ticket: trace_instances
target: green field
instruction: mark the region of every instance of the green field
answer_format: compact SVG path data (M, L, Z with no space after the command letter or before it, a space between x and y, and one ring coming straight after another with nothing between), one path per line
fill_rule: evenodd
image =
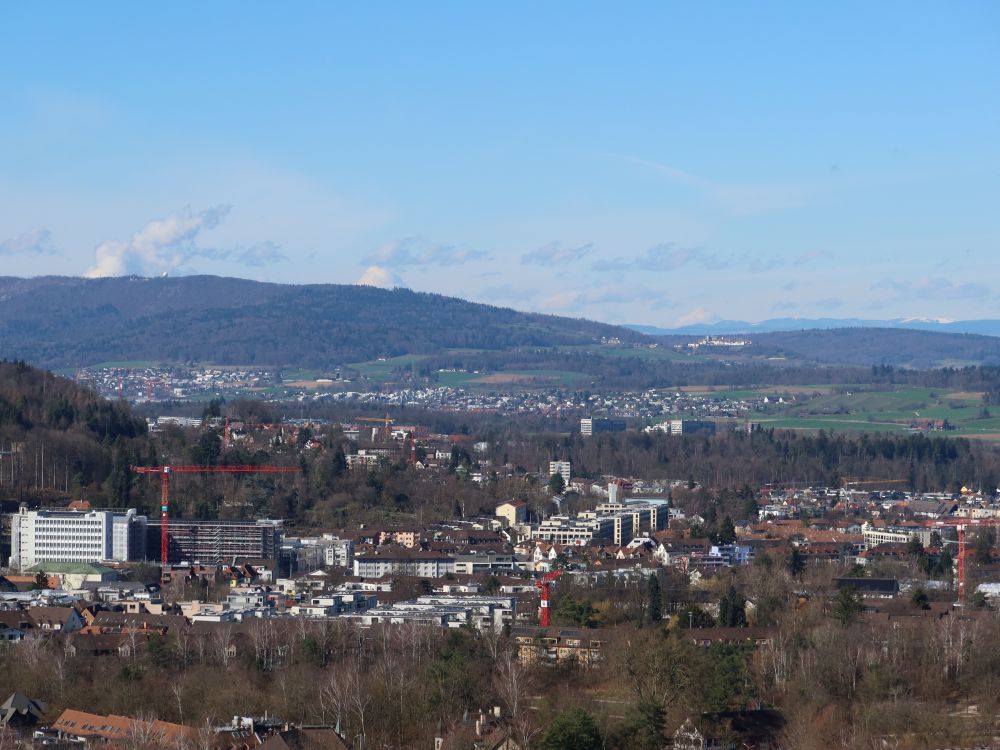
M316 370L296 368L281 369L281 378L283 382L298 381L311 381L322 376L321 372Z
M768 415L755 420L767 425L780 428L814 430L821 429L848 431L901 431L911 429L910 424L920 425L924 420L946 421L956 429L933 433L943 435L1000 438L1000 417L982 417L982 401L977 394L960 394L943 389L917 388L902 388L890 390L865 390L860 386L838 388L840 392L807 399L776 408Z
M438 385L456 387L487 389L493 389L507 387L573 386L589 378L588 374L569 371L551 370L508 370L492 373L458 372L436 372Z
M643 347L621 347L605 345L592 344L590 345L565 345L557 347L559 351L574 353L591 353L595 355L607 357L632 358L654 361L682 361L693 362L702 361L704 357L677 351L671 347L660 345L655 348Z
M424 355L404 355L395 357L346 365L346 367L357 371L363 376L373 379L386 379L392 374L394 370L418 363L426 358Z
M858 432L901 432L908 429L905 425L870 421L862 419L852 420L840 418L782 418L763 418L755 421L766 427L773 427L779 429L843 431Z

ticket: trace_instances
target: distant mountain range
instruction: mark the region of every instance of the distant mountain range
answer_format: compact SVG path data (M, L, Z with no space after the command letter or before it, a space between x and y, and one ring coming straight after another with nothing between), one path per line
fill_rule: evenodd
M873 328L915 330L943 333L972 334L991 336L1000 336L1000 320L990 319L955 321L943 321L934 319L902 318L887 320L876 320L849 318L776 318L753 323L745 321L727 320L668 328L647 325L631 324L623 326L646 335L659 336L692 335L696 336L713 335L723 335L851 328Z
M35 365L55 369L125 361L139 361L325 369L388 357L414 355L414 363L434 355L440 368L450 356L479 357L470 367L494 371L522 367L585 372L599 380L616 373L649 371L650 362L628 354L628 345L655 343L684 343L684 336L735 333L752 333L753 345L721 357L755 363L863 365L888 364L918 368L1000 363L1000 321L985 320L948 323L927 320L779 319L756 324L734 321L672 329L644 326L622 327L586 320L517 311L434 294L351 285L288 285L212 276L150 278L132 277L93 279L66 277L0 278L0 359L21 359ZM689 379L691 365L716 358L719 352L700 352L694 360L671 358L672 367L688 369L660 373L667 380ZM608 339L625 346L600 347Z
M549 347L598 344L602 338L616 338L626 343L649 341L643 334L624 328L585 320L515 311L438 295L354 285L286 285L215 276L82 278L52 276L32 278L0 277L0 358L18 359L49 368L82 366L111 361L140 360L168 363L189 362L273 366L326 367L408 354L437 354L453 349L507 350L518 347Z

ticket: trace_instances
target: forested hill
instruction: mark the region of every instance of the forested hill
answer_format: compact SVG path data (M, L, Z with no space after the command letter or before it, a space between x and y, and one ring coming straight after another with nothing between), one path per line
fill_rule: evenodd
M583 320L521 312L438 295L351 285L284 285L210 276L169 278L128 277L96 279L61 277L18 278L0 277L0 356L48 367L67 367L115 360L198 361L231 364L325 366L405 354L430 354L453 348L494 349L589 344L608 336L627 342L648 340L643 334L620 327Z
M127 405L108 401L69 380L21 363L0 362L0 500L42 498L53 492L61 498L88 493L88 497L112 504L125 504L129 498L127 467L141 460L155 459L155 451L150 457L145 420L134 416Z
M944 333L916 330L853 327L824 330L810 330L766 333L750 336L753 342L752 354L768 356L782 356L798 362L840 365L889 365L924 369L938 367L959 367L969 365L1000 366L1000 337L970 334Z

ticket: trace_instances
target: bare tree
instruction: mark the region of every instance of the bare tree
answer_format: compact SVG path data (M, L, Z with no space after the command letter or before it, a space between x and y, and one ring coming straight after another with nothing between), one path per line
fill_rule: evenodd
M232 626L228 624L219 624L221 625L212 632L212 644L215 655L224 668L228 668L231 659L230 648L232 644L233 638Z
M530 708L527 703L531 682L531 676L525 666L521 664L513 647L503 651L496 663L497 667L494 677L494 686L506 712L506 720L510 732L521 750L529 750L532 741L540 730L535 723Z

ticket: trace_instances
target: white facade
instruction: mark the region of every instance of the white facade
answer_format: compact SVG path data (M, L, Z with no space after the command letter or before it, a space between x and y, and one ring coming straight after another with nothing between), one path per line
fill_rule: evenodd
M455 572L455 558L431 553L425 556L409 554L399 555L367 555L355 558L353 562L355 576L367 578L379 578L386 575L401 575L428 578L437 578Z
M130 559L130 539L133 547L139 539L144 537L145 516L137 516L135 509L130 509L124 514L117 514L111 511L85 511L46 510L30 511L23 505L17 514L11 515L11 547L10 566L25 570L39 563L62 562L95 563L105 561L126 561Z
M897 543L904 544L909 542L914 537L918 539L925 548L931 545L931 537L934 532L932 528L891 527L877 528L866 522L861 526L866 548L870 549L884 543Z
M559 474L562 478L565 485L569 484L571 476L571 461L550 461L548 475L550 477L555 474Z

